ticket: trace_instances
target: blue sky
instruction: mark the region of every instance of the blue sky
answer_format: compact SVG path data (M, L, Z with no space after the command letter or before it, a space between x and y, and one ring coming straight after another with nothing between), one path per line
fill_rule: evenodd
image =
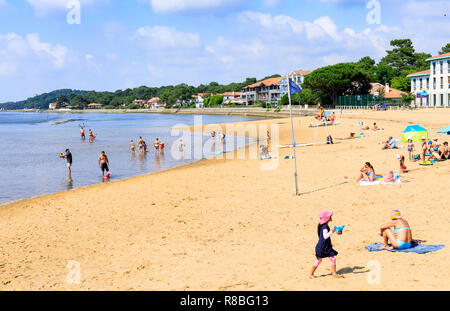
M21 100L34 95L60 88L106 91L136 87L141 85L156 86L183 83L194 85L216 81L222 83L242 81L247 77L261 78L274 73L286 73L292 70L308 70L344 61L355 61L367 55L379 60L389 46L389 41L398 38L412 38L417 51L430 53L436 55L440 48L450 41L450 2L445 0L251 0L80 0L81 24L67 24L67 2L76 0L0 0L0 101ZM369 23L367 17L371 10L367 4L380 5L380 24Z

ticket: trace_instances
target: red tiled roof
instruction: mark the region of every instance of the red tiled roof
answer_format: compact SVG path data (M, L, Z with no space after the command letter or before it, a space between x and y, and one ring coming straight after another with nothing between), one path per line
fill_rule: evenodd
M264 86L278 85L280 81L283 77L277 77L275 78L271 78L258 82L254 84L249 85L243 88L251 88L255 87Z
M424 71L413 73L408 75L408 77L413 76L419 75L423 75L430 74L430 69Z
M224 92L226 93L222 93L221 95L226 96L240 96L241 94L241 92Z
M159 102L160 97L159 99L159 97L155 97L149 100L148 101L147 103L152 104L150 103L155 103Z
M401 98L402 96L405 92L395 89L391 87L389 89L389 93L386 93L385 90L385 86L382 85L378 83L371 83L373 88L372 89L370 92L371 95L374 95L375 92L383 91L385 92L384 97L387 98Z
M444 57L450 57L450 52L448 53L443 54L436 56L434 56L428 59L428 60Z
M294 71L295 74L302 75L304 76L314 71L310 70L312 71L299 70L298 71Z

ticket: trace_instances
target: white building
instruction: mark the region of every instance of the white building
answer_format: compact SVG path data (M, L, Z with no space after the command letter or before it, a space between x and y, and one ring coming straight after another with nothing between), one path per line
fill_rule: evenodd
M157 109L164 108L165 104L166 103L161 102L159 97L155 97L151 99L147 101L148 102L144 104L144 107L148 109Z
M450 107L450 53L444 54L427 59L430 63L430 69L425 71L414 73L407 76L411 78L411 92L417 95L414 103L416 107L424 107L428 104L429 107Z
M194 100L196 108L204 108L204 99L209 96L212 97L213 95L214 94L200 93L196 95L192 95L192 97Z

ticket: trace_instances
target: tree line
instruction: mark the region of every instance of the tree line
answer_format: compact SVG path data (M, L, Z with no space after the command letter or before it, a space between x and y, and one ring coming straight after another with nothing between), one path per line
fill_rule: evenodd
M347 95L368 94L371 88L370 83L377 82L383 84L390 83L391 87L409 93L411 80L406 76L412 73L429 69L429 63L425 60L433 56L431 54L416 52L411 39L397 39L390 42L392 49L386 51L386 55L378 62L368 56L361 58L358 62L348 63L342 63L317 69L306 76L302 86L303 90L300 94L293 94L293 103L335 105L338 96ZM266 79L281 76L276 74L258 80L254 78L247 78L243 82L224 85L214 82L207 84L201 84L196 87L184 84L172 86L152 87L142 86L133 89L119 90L111 92L84 91L65 89L39 95L23 101L0 104L3 109L22 109L26 108L47 109L50 102L56 102L60 104L66 102L74 109L85 109L91 103L101 104L107 109L115 109L119 108L136 109L141 107L133 104L134 99L148 100L156 96L169 107L177 103L187 106L194 105L192 96L200 93L211 94L220 94L226 92L240 92L243 87ZM219 95L205 100L205 106L216 106L222 104L223 97ZM444 54L450 52L450 43L447 43L437 54ZM279 104L284 105L288 104L287 93L281 100Z

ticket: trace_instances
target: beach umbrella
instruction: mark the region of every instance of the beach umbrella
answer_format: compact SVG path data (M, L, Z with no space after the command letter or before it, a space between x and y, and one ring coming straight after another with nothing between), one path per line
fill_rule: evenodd
M419 125L413 125L411 126L407 126L402 135L402 142L407 143L409 138L410 139L414 142L416 142L421 141L424 136L427 140L428 138L428 132L426 129Z
M442 129L437 132L439 133L445 133L450 134L450 126L446 126L448 127L445 127Z

